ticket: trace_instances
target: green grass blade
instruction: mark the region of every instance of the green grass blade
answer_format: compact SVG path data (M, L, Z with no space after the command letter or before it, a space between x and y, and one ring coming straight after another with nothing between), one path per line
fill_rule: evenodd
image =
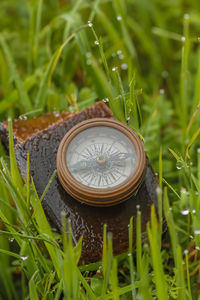
M12 178L8 172L5 165L3 161L1 161L1 162L4 167L4 172L2 171L0 171L2 177L7 185L8 191L12 196L14 202L17 208L18 214L19 217L21 222L24 227L27 222L28 216L28 211L26 205L26 203L23 197L23 195L21 195L20 191L13 182Z
M168 198L167 189L165 186L164 193L164 212L168 227L170 236L170 238L172 245L173 255L175 262L176 267L177 265L177 257L176 253L178 244L178 241L177 232L175 228L175 224L172 212L170 208Z
M32 72L33 68L33 67L37 67L38 63L38 52L39 38L41 23L41 18L42 10L43 0L38 0L40 1L33 1L29 3L29 12L30 16L29 29L29 42L30 48L29 46L28 66L29 72Z
M35 195L35 197L33 197L31 203L33 207L34 210L35 218L39 227L40 234L46 235L52 238L53 238L52 232L49 224L47 220L44 212L39 198L37 194L37 192L33 183L32 181L32 187L34 191ZM45 242L46 247L50 255L54 266L58 276L60 279L60 269L59 262L58 260L60 255L57 249L56 248L48 243Z
M137 211L136 228L136 259L137 275L138 279L141 279L142 277L142 242L141 225L141 213L139 209Z
M185 284L184 275L183 262L182 253L180 245L178 245L176 250L177 252L177 264L176 275L177 281L178 295L177 299L179 300L183 300L187 299Z
M160 148L159 159L159 184L162 190L162 185L163 179L162 181L163 177L162 179L163 175L163 170L162 155L162 147Z
M133 42L130 37L126 24L126 14L123 8L125 8L124 7L121 0L114 0L113 2L116 14L116 16L121 16L120 26L122 34L122 35L124 38L124 43L125 43L130 55L134 58L137 56L136 50L134 46Z
M5 98L1 100L0 105L0 113L4 113L5 112L10 108L18 105L18 101L20 96L18 90L14 89L16 90L14 90L8 94ZM33 88L37 81L37 73L27 78L24 82L24 88L26 92L30 91Z
M32 109L32 105L27 93L24 87L23 81L21 79L15 66L15 63L10 51L10 50L3 36L1 34L0 37L0 44L4 52L9 64L11 74L17 87L20 98L20 102L25 111L31 111Z
M113 300L119 300L118 286L117 267L117 260L114 258L113 260L111 272L110 280L113 293Z
M29 282L29 286L30 300L39 300L38 294L37 292L37 288L35 283L33 279L32 278Z
M1 249L0 248L0 253L11 256L12 257L19 259L21 259L21 256L13 252L7 250Z
M184 251L185 255L186 266L187 280L187 286L189 295L189 299L192 300L191 285L190 279L189 268L189 263L188 254L188 250L186 250Z
M164 276L164 272L162 263L162 259L160 251L160 246L157 241L158 241L158 227L159 225L156 218L155 208L156 207L152 206L151 211L151 226L150 228L150 223L147 224L147 230L150 244L152 260L152 264L154 271L155 278L155 282L157 294L157 296L159 300L166 300L168 299L167 288L167 284Z
M139 117L138 104L137 96L135 88L136 82L135 78L135 74L134 72L133 74L131 62L129 65L129 88L130 92L129 97L127 102L126 100L127 113L127 117L131 119L128 121L128 125L132 128L138 130L140 125Z
M103 269L104 279L102 289L101 298L104 299L105 299L107 288L110 280L109 279L113 259L112 254L112 234L110 233L106 234L107 227L104 224L104 239L105 247L103 244Z
M60 57L65 46L75 37L75 33L73 33L55 52L52 56L50 61L47 67L40 85L37 95L35 103L35 109L44 109L44 108L46 101L46 95L48 87L50 84L53 72L54 72L56 65ZM86 28L86 26L82 26L82 27L75 31L77 32L85 28Z
M190 140L187 146L186 150L186 154L188 158L190 158L189 151L190 147L191 147L199 135L200 133L200 127L193 135Z
M189 19L185 18L184 21L184 30L183 34L184 34L183 40L182 51L181 74L180 83L180 104L181 108L179 111L180 124L182 129L182 147L184 150L186 133L186 128L188 121L188 79L189 73L188 69L189 51L190 47L189 34Z
M132 299L136 300L135 280L134 271L133 258L132 253L133 255L133 217L131 217L129 225L129 251L128 255L130 270L130 276L132 289L131 293L132 291Z
M9 132L9 151L10 159L11 173L13 181L16 187L21 191L23 191L23 185L22 181L21 176L18 169L15 154L14 149L13 132L12 127L12 123L11 119L8 120Z

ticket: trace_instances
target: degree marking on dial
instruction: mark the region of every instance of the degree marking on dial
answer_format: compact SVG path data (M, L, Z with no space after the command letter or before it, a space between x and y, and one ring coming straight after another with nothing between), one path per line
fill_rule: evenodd
M116 173L117 172L122 176L127 178L129 176L127 175L122 173L116 169Z
M69 154L73 155L75 153L80 156L85 157L83 158L88 158L88 156L82 153L80 153L76 150L72 150L74 151L70 151Z
M106 175L105 178L105 180L107 184L108 186L109 184L108 179Z
M92 145L94 146L94 151L98 153L98 149L96 144Z
M90 173L90 176L89 185L91 185L94 178Z
M111 177L115 180L113 181L116 181L116 177L112 174L114 173L110 173Z
M108 150L108 152L112 149L113 145L118 141L115 140L110 146Z
M98 182L98 186L100 186L101 178L102 180L102 175L100 175L99 178Z
M70 151L70 155L71 154L75 153L79 155L79 156L83 154L80 153L76 150L73 151Z
M87 147L86 149L91 157L92 156L93 156L89 149Z
M100 153L103 154L104 143L103 142L101 148Z

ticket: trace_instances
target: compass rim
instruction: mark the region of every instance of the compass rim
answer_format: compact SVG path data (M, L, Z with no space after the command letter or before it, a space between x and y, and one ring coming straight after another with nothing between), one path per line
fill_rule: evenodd
M131 128L124 124L118 121L113 119L101 118L94 118L82 122L73 127L66 133L61 142L58 149L57 154L57 158L56 160L58 177L64 189L74 198L80 202L90 205L95 206L110 206L115 205L125 200L132 194L137 190L143 181L146 171L146 156L143 144L139 137ZM85 185L80 182L72 175L67 166L66 158L66 154L68 147L71 142L79 133L92 127L97 127L100 126L105 126L113 128L118 130L124 134L134 146L137 156L137 163L134 170L127 179L115 187L110 187L102 189L91 187Z

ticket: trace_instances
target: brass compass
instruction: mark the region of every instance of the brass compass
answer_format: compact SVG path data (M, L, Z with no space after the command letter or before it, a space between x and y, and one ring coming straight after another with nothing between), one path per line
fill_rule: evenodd
M121 122L112 119L98 118L94 118L82 122L72 128L63 138L59 146L57 154L57 170L59 179L63 187L72 197L83 203L93 206L110 206L115 205L125 200L136 193L144 179L146 168L146 157L143 144L135 132Z

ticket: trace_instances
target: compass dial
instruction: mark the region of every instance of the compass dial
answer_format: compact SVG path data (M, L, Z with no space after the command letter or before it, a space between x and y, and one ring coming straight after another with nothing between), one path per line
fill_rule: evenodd
M100 189L105 189L115 187L127 180L127 179L135 170L137 158L136 152L134 146L130 141L125 134L114 128L106 126L99 126L95 127L89 128L79 133L70 143L66 153L66 162L69 170L76 180L87 186Z
M59 146L57 154L57 168L59 180L66 191L74 198L83 203L94 206L109 206L114 205L129 198L132 194L136 193L144 179L146 168L146 157L143 145L136 133L127 126L113 119L95 118L80 123L72 128L68 132L64 137Z

